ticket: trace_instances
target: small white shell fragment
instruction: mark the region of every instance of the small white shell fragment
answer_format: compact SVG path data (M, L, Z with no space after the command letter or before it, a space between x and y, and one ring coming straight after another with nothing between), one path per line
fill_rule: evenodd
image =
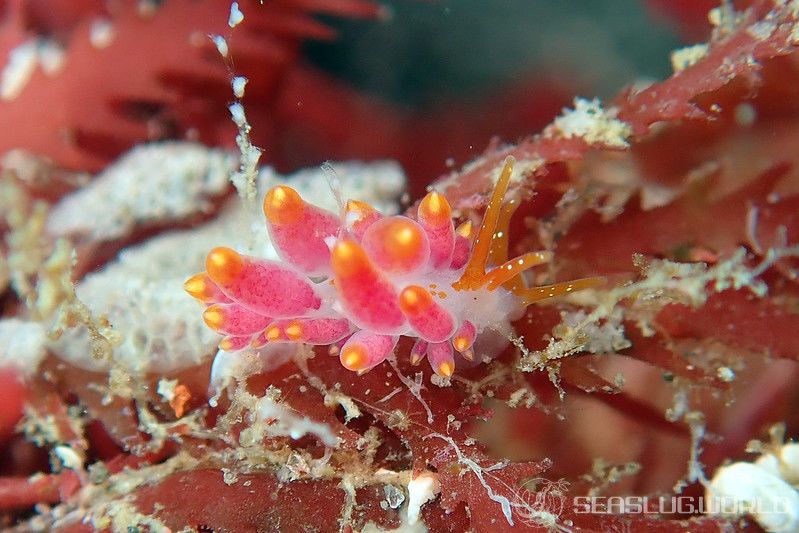
M178 384L178 380L174 379L170 380L165 378L163 378L158 381L157 388L157 392L165 401L170 402L175 398L175 390Z
M240 128L244 127L247 121L243 106L238 102L230 105L229 110L231 114L233 122Z
M210 36L215 45L219 54L224 58L228 58L229 50L227 42L224 37L217 35L213 36Z
M63 466L64 467L73 470L79 470L83 468L83 460L81 456L69 446L65 445L58 445L53 449L53 453L57 456Z
M783 479L787 482L793 485L799 485L799 443L793 442L785 444L781 448L780 454L781 462L781 471Z
M441 487L437 474L429 471L424 471L408 483L408 523L412 525L418 521L421 507L428 502L431 501L440 493Z
M23 90L34 73L37 65L38 57L38 40L32 39L20 44L9 52L7 62L0 73L0 99L7 101L15 99Z
M791 485L799 485L799 443L791 442L781 446L777 455L771 453L767 453L758 458L755 462L758 466L781 478Z
M724 366L717 368L716 373L719 379L727 383L733 382L736 376L734 370L728 367Z
M239 99L243 98L245 91L245 87L248 81L247 77L241 76L235 76L232 81L232 87L235 97Z
M799 532L799 493L784 481L763 468L752 463L738 462L718 469L706 489L706 504L711 515L735 518L748 514L752 516L763 529L769 532Z
M238 2L232 2L230 12L228 23L232 29L244 20L244 15L239 7Z
M90 43L96 48L101 49L110 46L113 42L116 35L116 31L111 21L102 17L93 21L90 27Z

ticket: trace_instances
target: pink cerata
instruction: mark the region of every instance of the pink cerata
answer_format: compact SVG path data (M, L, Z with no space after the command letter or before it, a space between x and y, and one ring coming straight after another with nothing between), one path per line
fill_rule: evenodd
M206 325L225 336L218 347L225 352L261 347L268 343L303 343L313 345L341 345L338 352L342 365L351 371L366 372L391 356L401 335L417 339L409 355L414 365L426 357L436 374L449 378L456 368L456 355L464 366L478 353L482 359L493 357L507 342L511 321L519 318L531 303L597 285L601 279L588 278L546 286L528 287L522 272L552 260L551 252L533 252L508 260L508 226L518 201L504 201L515 161L508 156L475 236L469 221L455 228L448 202L440 192L429 192L419 204L416 219L405 216L384 216L367 203L349 200L342 217L305 202L294 189L280 184L266 194L263 207L270 236L282 262L244 256L225 246L212 249L206 258L206 270L185 281L186 292L206 305L203 315Z

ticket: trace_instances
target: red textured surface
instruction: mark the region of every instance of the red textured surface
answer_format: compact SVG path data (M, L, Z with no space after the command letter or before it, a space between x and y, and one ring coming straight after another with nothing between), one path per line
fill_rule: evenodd
M18 147L51 158L60 166L84 170L95 170L137 142L184 135L193 128L201 140L212 143L233 138L235 130L222 103L230 99L229 72L207 35L231 36L227 23L230 3L210 1L169 0L150 15L140 15L134 2L113 3L103 15L112 23L115 35L108 47L96 48L90 41L91 12L100 11L96 3L73 4L62 1L44 8L45 3L9 1L0 34L0 55L4 56L21 42L56 29L66 51L63 69L52 77L37 69L17 99L0 102L0 122L15 125L13 135L0 136L0 152ZM248 20L230 41L231 52L235 54L238 71L249 76L248 99L257 99L265 110L273 102L286 71L297 62L300 38L330 38L334 33L309 16L313 11L351 16L376 16L377 6L364 0L333 1L282 0L262 6L254 1L240 4Z
M165 494L185 504L178 506L170 505L154 514L169 527L176 530L187 525L197 528L210 528L214 531L235 531L243 533L265 531L301 532L313 527L323 531L335 526L335 520L345 502L345 492L337 486L337 482L325 481L300 481L281 483L270 475L241 474L235 484L225 485L220 469L199 469L194 471L174 474L156 485L137 491L136 505L148 514L153 513L155 505L162 501ZM367 513L355 512L353 527L360 529L368 520L385 528L397 525L396 512L392 518L381 510L378 503L383 497L381 486L357 492L357 500L367 509Z
M3 443L13 432L15 426L21 417L23 412L23 407L27 399L27 388L18 374L16 370L8 368L0 368L0 405L2 405L2 409L0 409L0 443Z

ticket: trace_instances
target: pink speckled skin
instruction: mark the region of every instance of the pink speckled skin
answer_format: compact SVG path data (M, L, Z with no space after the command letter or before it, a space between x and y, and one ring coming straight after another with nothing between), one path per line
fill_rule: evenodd
M356 347L361 350L366 354L366 360L361 363L362 370L366 370L370 369L384 361L393 351L399 337L379 334L366 330L360 330L351 336L340 350L342 361L351 349Z
M221 333L234 336L251 335L259 332L263 330L269 325L272 320L271 318L250 310L238 304L233 303L229 304L218 304L210 306L206 309L204 315L209 326ZM209 320L212 317L218 317L218 324L213 319Z
M226 296L249 310L266 316L279 318L300 317L321 306L321 300L316 291L313 283L305 276L290 266L273 261L243 256L244 266L239 276L227 284L216 279L214 281Z
M330 260L329 249L325 242L325 237L337 237L341 222L336 215L317 207L307 204L298 220L288 223L278 223L267 218L267 225L272 241L282 260L292 265L305 274L311 276L330 275Z

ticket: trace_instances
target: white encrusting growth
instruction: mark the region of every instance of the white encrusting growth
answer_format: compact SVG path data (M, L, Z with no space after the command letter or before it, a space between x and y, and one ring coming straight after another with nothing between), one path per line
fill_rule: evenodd
M35 374L40 363L45 357L46 336L44 327L40 323L11 318L0 320L0 368L13 368L23 376L31 376Z
M590 144L597 143L616 148L627 148L628 140L632 133L631 126L617 118L617 112L615 108L604 109L598 99L588 100L580 98L574 98L574 110L566 109L543 133L548 136L560 136L566 138L581 138Z
M249 350L241 352L226 352L218 349L212 364L209 382L209 390L213 392L213 396L209 400L209 405L216 407L222 391L244 377L257 372L267 371L282 365L294 355L300 346L291 342L283 344L269 344L258 350Z
M697 63L706 56L709 50L709 46L706 42L694 45L685 47L675 50L671 54L671 59L672 67L675 73L683 70Z
M441 485L437 474L429 471L423 471L408 483L408 504L407 519L409 524L413 525L419 520L421 507L428 502L433 500L440 493Z
M109 240L126 235L140 224L166 223L210 210L213 198L226 192L228 185L227 175L234 167L235 161L232 153L217 149L209 149L196 143L175 141L137 146L98 174L89 186L80 189L62 199L53 209L48 220L48 231L55 236L74 235L88 236L96 240Z
M314 421L309 418L298 415L277 401L277 397L268 391L266 395L258 400L256 408L260 419L269 422L266 432L270 435L288 436L294 439L298 439L308 434L315 435L325 446L336 447L341 440L331 430L328 425Z
M745 462L736 462L718 469L706 489L706 504L711 515L732 518L737 518L750 514L766 532L777 532L790 533L799 531L799 494L795 488L779 477L759 465Z
M181 288L185 279L202 270L209 243L224 243L249 255L278 259L270 243L260 206L245 205L231 198L213 221L188 230L167 232L123 251L115 261L86 276L77 286L78 297L98 316L108 319L115 337L114 362L130 372L167 372L195 365L215 354L220 337L204 325L196 303ZM136 148L74 195L64 198L52 211L47 227L51 234L75 233L92 242L123 238L134 229L135 223L191 216L211 208L210 192L225 189L233 158L231 154L191 145L179 149L172 142ZM108 370L109 362L92 358L88 333L83 326L66 331L58 341L47 344L42 325L18 321L4 321L0 323L0 362L8 354L10 361L25 361L33 373L46 345L60 357L88 370ZM393 162L368 163L335 163L345 197L366 201L385 213L396 213L399 208L397 200L406 185L401 168ZM289 183L305 197L323 207L334 210L338 207L326 184L326 178L320 169L307 169L287 177L276 174L271 168L263 168L258 173L257 194L261 197L276 184ZM221 390L236 370L222 355L214 365L212 385ZM276 360L273 354L262 359Z
M737 462L720 467L715 473L711 481L705 482L706 490L706 506L708 514L733 519L739 518L749 515L767 532L799 533L799 442L784 442L785 424L776 424L770 429L771 443L752 441L747 446L748 451L758 451L761 455L753 462Z

